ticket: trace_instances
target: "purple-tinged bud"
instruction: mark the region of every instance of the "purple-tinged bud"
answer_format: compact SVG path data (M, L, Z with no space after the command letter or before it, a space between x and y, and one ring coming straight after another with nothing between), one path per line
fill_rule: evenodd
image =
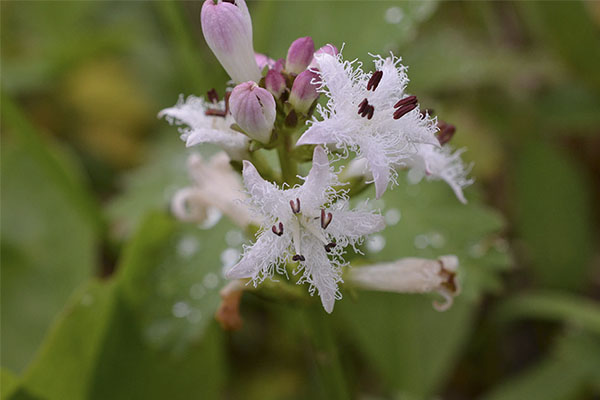
M252 28L251 19L246 4L244 0L236 0L229 2L218 0L206 0L202 6L201 15L201 22L203 34L208 45L233 81L238 83L250 80L257 82L260 78L260 73L255 58L252 41Z
M268 142L270 138L276 116L276 104L274 98L267 90L260 87L253 81L249 81L237 85L233 90L229 99L231 113L237 123L249 137L264 143Z
M276 61L261 53L255 53L255 60L257 64L260 71L261 71L267 66L270 68L272 68Z
M313 80L318 81L319 77L317 74L309 70L305 70L295 78L288 102L293 106L295 110L301 113L306 113L314 101L319 97L319 93L317 92L318 84L312 83Z
M279 98L284 91L286 86L285 78L278 72L271 68L267 73L265 79L265 87L275 98Z
M315 50L314 56L309 66L309 68L317 68L318 66L315 57L321 54L328 54L334 56L336 56L339 52L336 46L335 46L331 44L326 44L328 45L323 46L316 51Z
M286 64L285 68L288 73L292 73L299 74L306 69L312 60L315 49L313 39L307 36L308 37L297 38L289 47L286 59Z
M271 68L272 69L278 72L282 72L284 68L285 64L285 59L281 58L276 61L275 62Z

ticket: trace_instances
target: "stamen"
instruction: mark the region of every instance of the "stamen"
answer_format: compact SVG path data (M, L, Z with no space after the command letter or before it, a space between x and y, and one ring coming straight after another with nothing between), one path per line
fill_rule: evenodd
M335 242L331 242L324 246L325 251L329 253L335 246L336 248L336 244Z
M210 116L214 116L225 117L226 115L226 111L215 109L208 109L205 111L205 115Z
M332 213L325 213L325 211L323 208L321 211L321 225L322 229L326 229L328 227L332 220Z
M365 116L370 120L373 116L374 110L374 106L370 105L368 102L367 98L366 98L359 104L358 113L361 117L365 117Z
M399 108L394 112L393 117L394 119L398 119L400 118L417 107L417 104L408 104Z
M277 235L280 236L284 235L283 234L283 226L282 222L279 222L278 227L275 225L272 226L272 232Z
M375 91L379 84L381 80L383 75L383 71L379 70L375 72L374 72L367 84L367 90L371 90Z
M296 214L300 213L301 208L300 207L300 199L296 197L296 201L290 200L290 206L294 214Z
M409 104L417 104L418 101L416 96L412 95L414 96L409 96L398 101L394 106L394 108L396 108Z
M299 254L295 254L292 258L293 261L305 261L305 257L304 256Z
M219 99L217 91L213 88L207 92L207 99L214 104L218 103Z
M438 142L439 140L440 145L443 145L449 142L455 134L456 130L455 126L454 126L443 121L438 122L438 127L440 130L437 134Z

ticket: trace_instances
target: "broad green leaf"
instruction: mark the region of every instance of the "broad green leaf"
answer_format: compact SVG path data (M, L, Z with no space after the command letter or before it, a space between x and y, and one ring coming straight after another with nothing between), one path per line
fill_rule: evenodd
M462 205L454 197L450 189L440 182L422 182L417 185L402 184L389 193L382 204L388 226L381 234L373 235L366 244L366 253L371 261L391 261L405 257L435 258L447 254L456 254L460 261L459 279L463 287L463 292L449 311L440 314L432 308L432 295L406 295L357 291L354 299L348 294L336 307L336 312L340 314L348 328L344 331L354 338L365 357L385 379L386 383L394 392L414 398L429 398L437 393L470 334L477 307L477 300L482 292L499 289L498 273L508 266L510 258L504 241L498 237L504 223L499 215L480 204L473 194L476 188L467 188L470 204Z
M239 250L226 247L239 233L223 222L211 231L200 230L195 226L182 225L161 213L147 217L126 249L117 273L109 282L91 284L82 291L65 311L44 344L42 352L24 376L24 388L51 399L187 399L192 395L199 398L217 398L222 386L224 377L222 338L213 316L219 301L218 290L223 283L217 274L235 250L236 258Z
M600 335L600 305L596 302L571 294L556 292L531 292L512 297L504 301L500 306L498 310L498 316L502 321L515 319L528 318L560 321L576 327L585 329L589 331Z
M18 388L20 379L10 371L4 368L0 368L0 398L5 399L14 392Z
M584 171L559 150L540 142L529 142L518 149L516 162L513 171L515 186L516 229L518 237L523 241L526 258L530 263L535 279L541 284L547 287L566 289L577 289L585 283L589 273L587 268L590 262L592 254L591 242L592 222L589 187Z
M61 310L72 291L93 273L96 262L96 243L100 217L75 166L51 143L45 143L16 107L7 98L3 98L2 110L3 132L1 166L2 193L1 238L2 279L1 283L2 301L2 364L16 371L21 371L33 356L53 318Z
M571 400L585 398L584 393L596 390L595 395L599 394L593 385L600 377L598 366L600 362L600 341L595 337L575 332L558 340L550 355L538 363L504 382L483 397L483 400L541 399L548 400Z

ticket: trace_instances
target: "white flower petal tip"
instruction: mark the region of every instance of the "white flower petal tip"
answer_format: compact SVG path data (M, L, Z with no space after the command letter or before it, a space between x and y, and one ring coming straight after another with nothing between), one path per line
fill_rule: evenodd
M404 258L391 263L384 263L350 269L346 278L349 284L362 289L369 290L403 293L416 293L437 292L444 298L444 302L435 301L433 305L436 310L441 311L449 309L453 302L454 297L460 294L460 286L456 277L459 263L457 257L453 255L441 256L437 260L414 258Z
M350 210L343 195L336 192L334 186L339 184L337 177L329 163L325 149L316 145L313 155L313 165L302 185L289 188L280 188L270 182L264 180L250 162L244 162L243 181L249 195L249 205L264 218L254 244L245 247L242 259L225 274L229 278L251 278L255 286L276 273L287 276L286 264L290 263L297 264L294 274L301 274L298 284L308 284L310 294L319 294L325 311L332 312L335 300L342 298L338 286L341 281L341 269L346 264L342 257L345 248L350 245L354 248L361 243L366 235L382 228L383 222L381 216L371 211Z
M228 155L222 152L215 155L207 162L198 154L191 154L188 159L188 172L194 182L193 186L184 188L176 192L171 201L171 210L175 217L183 221L199 223L205 222L209 216L211 209L215 209L228 216L234 223L243 228L251 224L256 224L260 223L243 202L246 197L244 196L239 176L231 167ZM216 181L220 185L214 185Z
M229 155L232 160L241 160L247 157L249 141L248 137L229 128L235 121L231 115L225 111L224 101L210 103L201 98L192 95L186 98L182 95L175 106L160 111L158 116L166 119L171 125L180 125L179 132L187 147L205 143L210 143L218 145Z

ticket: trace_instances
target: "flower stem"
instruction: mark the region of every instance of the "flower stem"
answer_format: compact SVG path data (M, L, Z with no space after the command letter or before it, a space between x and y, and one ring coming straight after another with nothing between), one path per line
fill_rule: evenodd
M292 148L291 135L284 131L279 133L283 136L277 148L281 170L282 176L282 181L292 186L297 182L297 166L296 162L293 158L291 152Z
M350 399L346 380L345 380L337 346L331 327L331 318L327 318L323 311L320 307L310 307L305 312L307 323L306 325L311 328L309 332L312 341L313 353L313 360L316 364L319 381L321 387L324 392L324 398L336 400L345 400Z

